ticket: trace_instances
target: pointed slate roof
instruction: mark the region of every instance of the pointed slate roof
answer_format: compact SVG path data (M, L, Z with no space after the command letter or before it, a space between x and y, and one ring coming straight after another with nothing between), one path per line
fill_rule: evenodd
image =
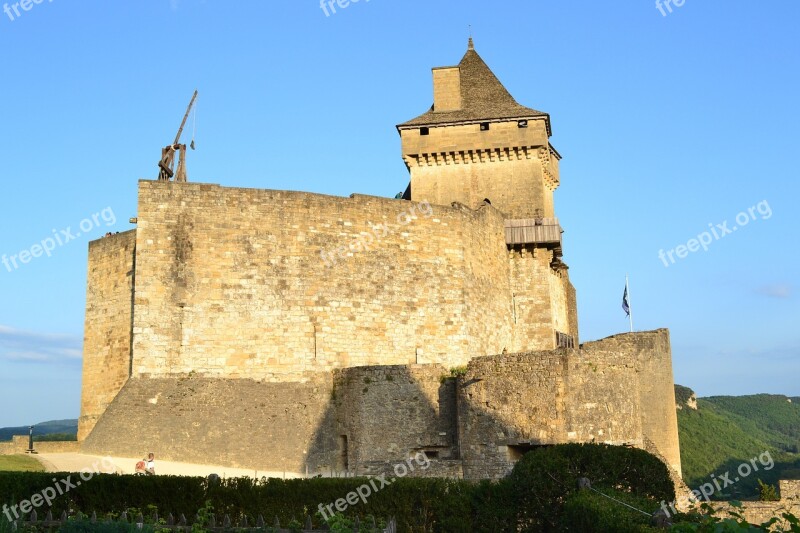
M462 108L455 111L437 112L433 105L429 111L407 122L397 125L398 129L413 127L441 125L459 123L469 123L505 119L517 119L546 117L549 132L549 114L519 105L474 49L472 39L470 38L468 50L459 64L461 86Z

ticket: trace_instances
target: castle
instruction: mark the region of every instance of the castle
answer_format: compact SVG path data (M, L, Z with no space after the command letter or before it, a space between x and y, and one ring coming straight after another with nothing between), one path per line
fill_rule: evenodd
M680 465L669 337L667 330L621 335L579 345L576 295L562 257L562 233L552 196L559 183L559 154L550 144L550 115L518 104L475 51L471 38L468 50L458 66L433 69L434 104L427 113L397 126L411 183L402 198L390 199L355 194L346 198L298 192L233 188L171 181L139 181L137 229L90 243L79 441L84 452L132 457L154 449L162 459L227 465L286 475L366 475L384 472L422 450L433 462L424 475L477 479L502 477L528 449L565 442L600 442L641 447L659 455L677 473Z

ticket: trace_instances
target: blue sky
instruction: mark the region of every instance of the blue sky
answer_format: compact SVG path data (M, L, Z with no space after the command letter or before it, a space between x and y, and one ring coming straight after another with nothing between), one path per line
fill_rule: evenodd
M408 181L394 125L423 113L432 104L431 67L457 64L465 50L471 24L477 50L520 103L552 114L553 144L564 156L555 207L565 230L565 258L578 291L581 341L596 339L627 330L628 322L620 306L626 272L629 276L636 329L670 328L676 381L694 388L701 395L767 392L800 395L800 343L796 233L799 223L797 171L800 76L799 3L788 0L719 3L690 0L663 16L651 0L631 2L364 0L326 15L316 0L222 2L206 0L46 1L0 15L1 76L0 91L0 254L12 255L69 229L71 240L17 268L0 267L0 427L78 415L88 241L110 231L127 231L136 212L136 180L156 178L160 147L171 141L192 91L199 88L195 152L189 152L189 180L234 186L299 190L341 195L357 192L393 197ZM677 247L718 226L738 229L679 259ZM748 224L736 225L736 215L744 212Z

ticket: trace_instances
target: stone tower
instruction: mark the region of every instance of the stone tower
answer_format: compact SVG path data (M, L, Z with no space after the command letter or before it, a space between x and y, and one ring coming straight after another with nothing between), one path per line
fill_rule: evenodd
M550 144L551 127L549 114L519 105L475 50L471 37L467 51L458 66L433 68L433 106L426 113L397 126L401 137L403 158L410 172L411 181L406 195L408 199L446 206L456 202L475 209L487 202L502 213L505 220L505 235L510 254L515 328L513 348L523 350L574 346L577 342L577 316L575 292L568 278L567 267L562 261L562 230L555 215L553 195L559 184L559 154Z
M486 198L509 219L554 218L553 193L559 183L558 163L560 156L549 143L551 131L549 114L519 105L477 53L470 38L468 51L457 66L433 68L434 104L428 112L398 126L402 141L402 154L411 175L410 198L447 206L455 201L476 209Z

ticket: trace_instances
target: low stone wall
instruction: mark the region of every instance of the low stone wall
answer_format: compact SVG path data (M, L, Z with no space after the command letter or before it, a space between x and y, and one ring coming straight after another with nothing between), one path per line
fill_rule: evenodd
M13 436L11 441L4 442L0 442L0 455L13 455L21 453L25 453L28 448L29 439L28 436Z
M45 441L41 442L34 442L34 450L38 453L74 453L79 451L79 443L76 441ZM11 441L7 442L0 442L0 455L10 455L23 454L27 452L29 444L29 437L26 435L13 436Z
M747 521L752 524L758 525L768 521L774 517L780 517L784 513L790 513L796 516L800 517L800 480L781 480L779 484L781 500L770 502L755 501L757 502L742 502L742 509L737 510L724 503L715 506L722 515L726 515L731 511L736 511L744 516Z
M746 519L751 523L756 524L760 524L765 522L776 516L780 517L784 513L788 512L796 516L800 517L800 480L781 480L779 484L781 500L774 502L743 502L743 513Z
M49 441L45 442L34 442L34 448L37 452L42 454L49 453L75 453L79 452L79 443L76 441Z

